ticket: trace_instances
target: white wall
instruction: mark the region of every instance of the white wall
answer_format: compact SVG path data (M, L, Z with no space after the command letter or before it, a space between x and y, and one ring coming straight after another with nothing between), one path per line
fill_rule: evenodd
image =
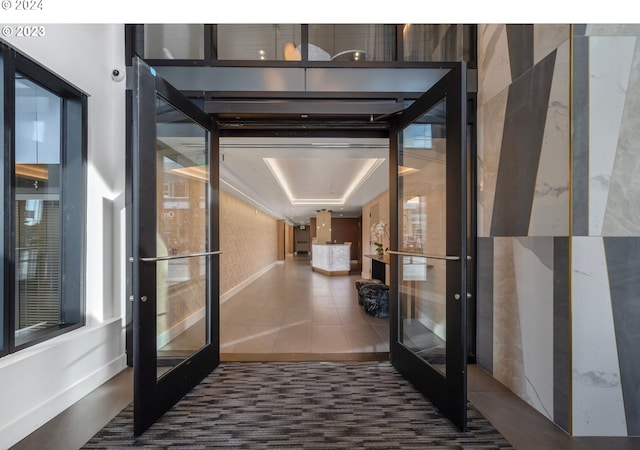
M88 94L88 162L86 282L86 303L87 325L80 329L0 359L0 396L2 403L0 410L0 448L9 447L81 398L125 367L124 338L124 245L125 123L125 81L113 82L110 74L115 67L124 72L124 25L81 25L46 25L45 37L7 38L9 44Z

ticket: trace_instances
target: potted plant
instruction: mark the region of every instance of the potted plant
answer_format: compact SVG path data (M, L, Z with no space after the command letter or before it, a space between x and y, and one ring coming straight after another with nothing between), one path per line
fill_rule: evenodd
M382 243L374 242L374 244L376 247L376 255L381 258L388 249L388 246L387 248L383 248L383 244Z
M376 256L381 257L385 254L383 253L389 249L384 247L384 237L388 240L389 236L389 232L388 227L383 221L381 221L374 224L371 228L371 238L373 243L376 247Z

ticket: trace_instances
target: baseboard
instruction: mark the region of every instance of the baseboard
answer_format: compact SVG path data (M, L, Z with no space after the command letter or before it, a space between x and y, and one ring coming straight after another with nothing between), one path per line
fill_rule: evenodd
M0 448L8 448L14 445L98 387L126 368L126 356L123 348L123 353L99 367L38 404L10 422L0 425Z
M284 264L284 261L275 261L247 279L231 289L220 296L220 304L224 303L230 298L243 289L249 285L262 275L266 273L278 264Z

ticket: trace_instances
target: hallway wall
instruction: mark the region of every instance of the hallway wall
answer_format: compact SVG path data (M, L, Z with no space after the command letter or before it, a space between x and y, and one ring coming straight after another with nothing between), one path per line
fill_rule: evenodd
M124 256L125 116L125 81L113 82L110 72L116 67L124 72L124 25L65 25L47 24L45 37L9 37L7 42L88 94L87 228L86 235L86 326L0 359L0 396L2 403L0 410L0 448L7 448L52 418L117 373L125 368L123 313L125 297Z
M574 25L573 124L574 131L573 160L572 316L573 368L573 435L640 435L640 326L640 189L640 25L591 25Z
M232 292L247 281L269 269L277 262L277 220L234 196L221 190L220 195L220 245L222 253L220 257L220 294L223 295Z
M565 430L569 429L569 392L570 388L568 287L569 181L569 25L507 25L479 25L478 32L478 197L478 334L477 347L478 363L515 393Z

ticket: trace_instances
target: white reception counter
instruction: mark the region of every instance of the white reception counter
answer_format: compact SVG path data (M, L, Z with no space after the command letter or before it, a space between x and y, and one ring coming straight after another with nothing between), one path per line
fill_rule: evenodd
M350 270L350 244L312 244L312 270L331 276L342 275L348 275Z

